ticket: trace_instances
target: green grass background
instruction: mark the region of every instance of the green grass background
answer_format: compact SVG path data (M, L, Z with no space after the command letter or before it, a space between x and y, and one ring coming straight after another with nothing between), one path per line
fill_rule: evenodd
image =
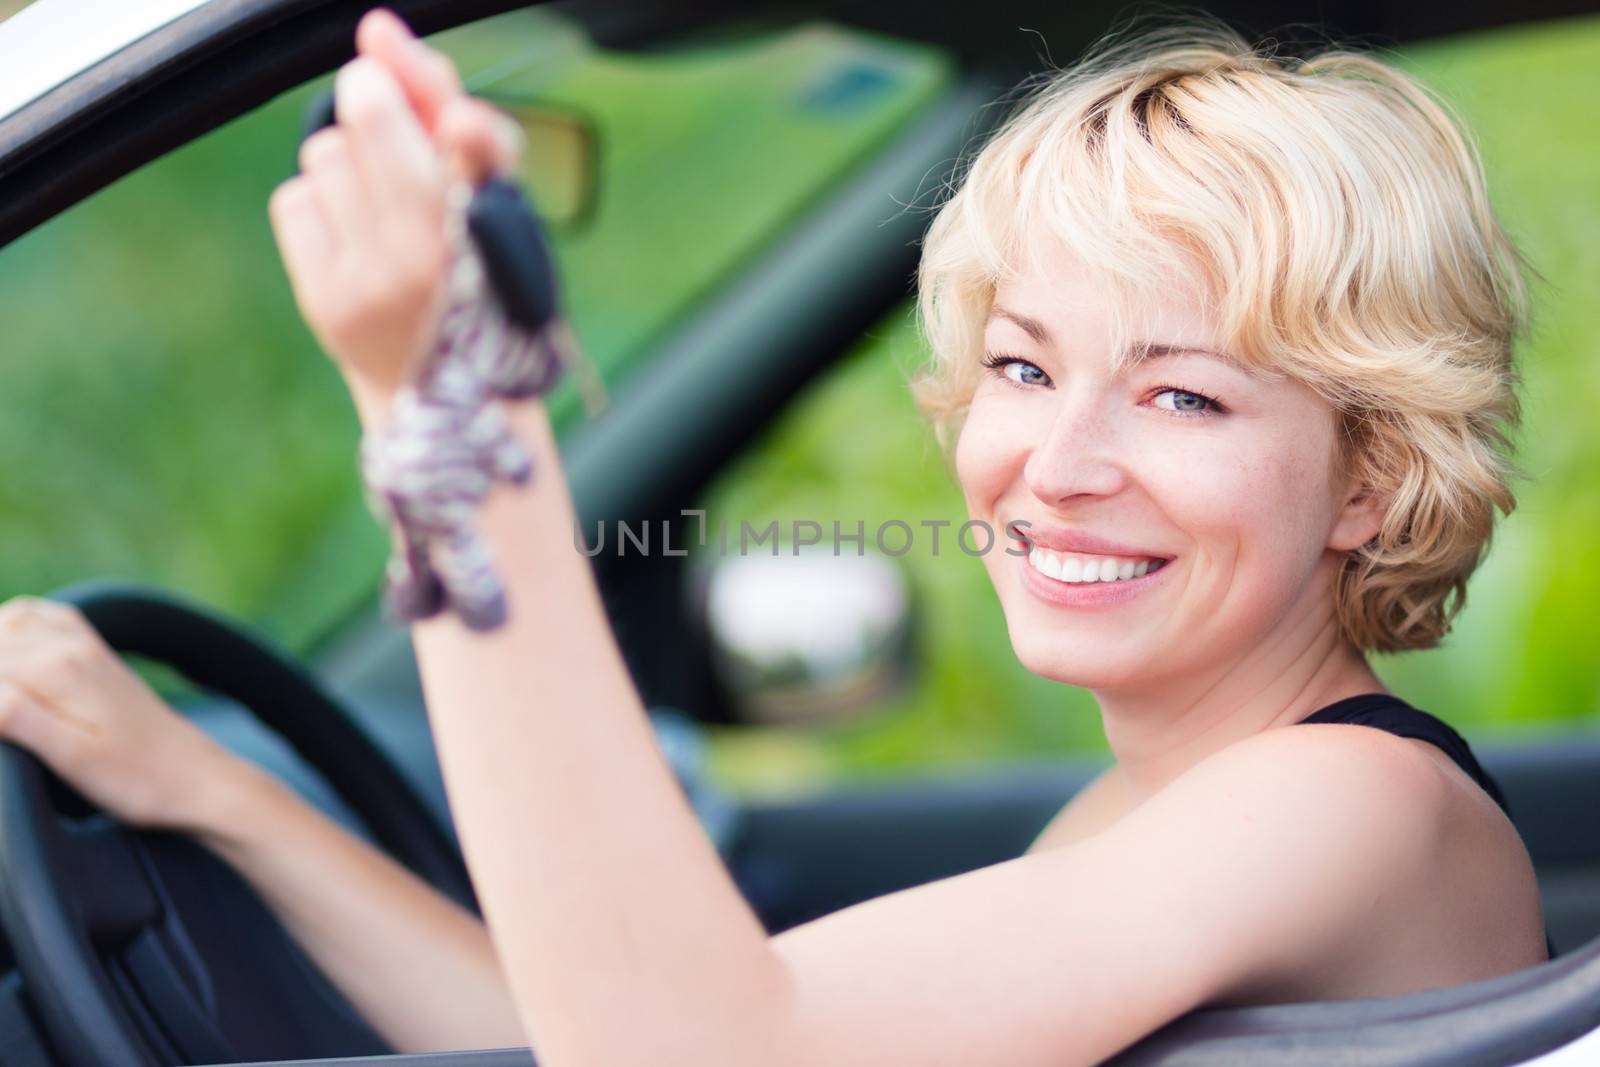
M4 383L0 396L0 597L107 574L155 581L256 621L303 652L372 598L386 541L361 504L353 463L357 427L337 378L299 323L266 226L266 196L289 172L307 87L135 174L0 253ZM594 224L556 239L572 317L590 355L612 381L924 105L952 75L943 57L929 50L813 24L774 37L745 34L679 54L599 54L547 14L517 13L446 37L477 88L505 102L536 100L582 110L599 130L603 181ZM1519 457L1530 475L1445 649L1379 660L1379 671L1404 695L1480 735L1595 726L1600 669L1591 614L1600 590L1600 439L1596 288L1600 280L1600 145L1592 101L1600 97L1600 19L1586 18L1431 43L1400 58L1456 105L1480 138L1498 210L1550 284L1536 288L1536 335L1522 352L1528 417ZM1000 611L977 559L915 552L906 557L922 612L922 671L913 690L868 718L812 731L725 731L717 740L718 766L731 782L769 789L896 768L1100 750L1100 728L1088 695L1031 676L1014 661ZM884 321L835 371L816 384L704 501L714 519L841 518L963 521L962 503L903 383L921 353L905 310ZM569 393L555 401L562 425L581 417Z

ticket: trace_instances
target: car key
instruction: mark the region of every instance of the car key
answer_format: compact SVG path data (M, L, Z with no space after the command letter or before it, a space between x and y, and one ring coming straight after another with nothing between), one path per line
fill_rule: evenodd
M433 352L395 399L386 422L363 433L361 467L369 502L378 517L397 526L400 537L386 569L385 608L395 621L411 622L451 610L471 630L493 630L505 624L509 606L486 543L474 528L474 514L493 481L526 482L532 475L532 456L514 434L499 402L546 394L566 367L579 371L579 388L592 414L599 380L582 358L575 337L560 312L554 261L533 207L515 183L494 176L471 189L461 182L450 190L446 229L454 252L445 283L445 306ZM336 121L332 93L319 97L309 108L302 141Z
M557 277L551 253L535 211L518 185L503 178L491 178L477 187L466 210L467 229L478 252L491 289L511 322L529 334L537 334L551 326L559 315ZM605 405L603 383L581 357L564 361L574 373L589 414L597 414ZM301 143L320 130L337 123L335 96L330 88L313 99L306 109ZM579 356L575 351L563 355Z

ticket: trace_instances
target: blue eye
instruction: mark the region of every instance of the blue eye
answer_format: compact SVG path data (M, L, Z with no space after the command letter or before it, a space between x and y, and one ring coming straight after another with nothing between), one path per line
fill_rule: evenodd
M1163 386L1158 388L1156 395L1158 408L1186 416L1206 416L1220 413L1224 410L1218 401L1206 395L1174 386ZM1160 402L1160 397L1172 397L1170 404Z
M1223 414L1228 410L1220 401L1208 395L1174 385L1160 385L1155 388L1155 407L1182 417L1211 417ZM1053 384L1048 375L1034 363L1019 357L994 353L986 353L981 364L992 373L1018 388L1047 387Z
M1024 387L1033 386L1046 386L1052 383L1047 374L1034 364L1016 357L993 354L987 354L982 361L984 366L1013 384Z

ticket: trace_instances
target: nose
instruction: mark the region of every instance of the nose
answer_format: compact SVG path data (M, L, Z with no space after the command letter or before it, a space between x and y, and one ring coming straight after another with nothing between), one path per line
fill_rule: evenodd
M1040 438L1033 446L1023 469L1024 482L1040 501L1052 506L1062 505L1079 496L1110 496L1121 490L1128 480L1117 428L1093 396L1070 397L1063 393L1061 403L1054 411Z

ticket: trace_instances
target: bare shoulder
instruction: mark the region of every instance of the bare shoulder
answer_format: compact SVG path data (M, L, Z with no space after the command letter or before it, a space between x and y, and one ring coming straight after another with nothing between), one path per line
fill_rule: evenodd
M1274 729L1241 740L1199 762L1145 804L1155 818L1173 818L1183 811L1194 811L1223 827L1242 826L1249 832L1284 832L1297 839L1331 836L1330 842L1380 826L1386 831L1375 844L1397 852L1433 842L1446 823L1454 785L1439 765L1417 746L1386 732L1354 725L1328 724Z
M1126 819L1127 832L1169 841L1204 834L1216 869L1231 871L1216 883L1222 893L1231 881L1236 901L1218 900L1219 914L1244 923L1233 984L1221 999L1232 1002L1395 994L1503 973L1542 959L1542 929L1531 865L1513 827L1487 795L1435 747L1355 724L1318 724L1274 729L1236 743L1196 765ZM1475 933L1487 925L1499 931L1488 937Z
M1327 810L1322 802L1330 800L1367 807L1408 800L1407 808L1417 825L1438 818L1450 801L1450 780L1422 747L1385 731L1351 724L1316 724L1277 728L1248 737L1212 755L1185 774L1187 788L1205 789L1226 780L1236 789L1282 789L1289 781L1296 784L1283 797L1313 802L1318 810Z

